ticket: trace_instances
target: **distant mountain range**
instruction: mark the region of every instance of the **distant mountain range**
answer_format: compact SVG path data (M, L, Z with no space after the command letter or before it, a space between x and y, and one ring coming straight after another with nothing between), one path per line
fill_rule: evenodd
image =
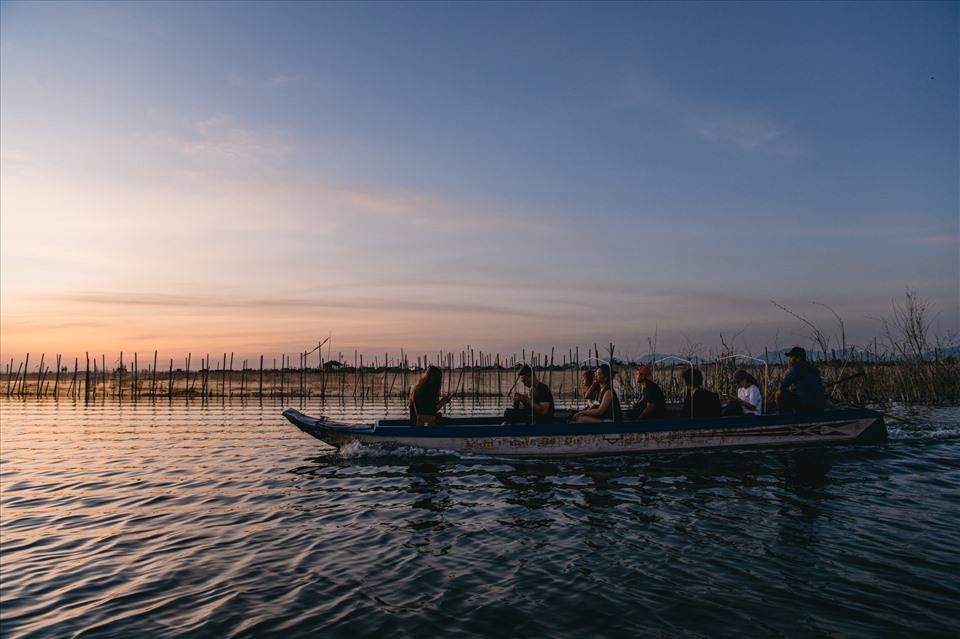
M649 364L681 365L689 361L696 366L706 363L715 363L718 358L684 357L672 354L651 354L622 363L637 365L642 364ZM825 354L820 351L807 351L807 358L812 361L827 361L832 359L854 361L871 361L875 359L875 354L854 347ZM925 354L925 359L932 360L938 356L942 359L953 358L960 358L960 345L953 346L929 351ZM786 364L787 358L786 353L791 349L785 348L778 351L772 351L752 357L770 364ZM892 355L882 358L895 360L900 358ZM744 357L738 361L749 362L749 357Z

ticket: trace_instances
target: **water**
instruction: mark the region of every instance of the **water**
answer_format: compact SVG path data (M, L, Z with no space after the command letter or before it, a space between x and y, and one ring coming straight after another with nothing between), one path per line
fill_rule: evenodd
M960 409L935 409L909 413L914 425L891 423L889 445L676 453L599 459L521 460L359 447L338 455L282 420L280 403L102 403L2 400L0 635L7 639L34 637L863 637L954 637L960 630ZM323 408L326 414L358 412L380 417L384 408L344 406ZM301 410L318 413L317 400L308 400Z

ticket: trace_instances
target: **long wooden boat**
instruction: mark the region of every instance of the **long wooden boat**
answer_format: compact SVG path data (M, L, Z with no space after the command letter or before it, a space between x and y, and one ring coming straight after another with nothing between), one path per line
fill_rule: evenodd
M757 446L786 446L845 443L883 443L887 441L887 432L882 413L864 409L832 410L820 413L710 418L672 418L642 421L608 422L593 424L560 423L528 425L501 425L502 416L447 418L442 425L423 427L411 426L406 419L381 419L371 424L342 422L307 415L288 407L282 414L302 431L332 446L339 447L355 441L368 444L386 444L513 457L538 456L575 456L667 451L706 448Z

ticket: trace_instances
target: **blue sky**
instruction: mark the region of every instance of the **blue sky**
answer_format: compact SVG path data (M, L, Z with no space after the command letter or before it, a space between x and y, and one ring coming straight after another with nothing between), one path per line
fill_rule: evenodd
M841 316L848 344L863 345L882 335L880 321L909 288L931 303L939 335L957 334L960 321L958 3L19 3L1 3L0 134L0 314L4 362L25 352L152 352L180 358L187 352L296 353L332 333L336 349L377 354L474 348L503 353L615 343L625 357L645 354L654 338L660 351L718 350L724 340L743 353L810 343L808 327L777 306L789 308L834 335Z

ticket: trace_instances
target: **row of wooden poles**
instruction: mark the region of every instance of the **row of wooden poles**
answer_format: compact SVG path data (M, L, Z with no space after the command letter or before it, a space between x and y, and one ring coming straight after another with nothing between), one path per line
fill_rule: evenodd
M201 357L198 369L189 353L177 369L172 358L161 365L158 350L142 369L138 353L126 358L122 352L109 368L104 355L74 359L72 371L58 354L51 362L42 354L36 370L30 371L30 354L15 368L12 358L0 375L0 393L10 397L64 397L85 399L160 397L336 397L341 398L406 397L426 367L433 364L444 369L444 394L476 398L502 396L516 387L515 367L521 363L531 364L540 378L548 384L557 400L576 400L581 392L580 373L585 368L594 368L598 362L615 361L615 385L623 401L637 394L630 366L609 356L616 351L612 344L602 351L594 345L582 360L578 348L563 354L526 352L506 357L469 348L458 352L440 352L434 355L409 355L402 350L399 358L367 359L355 352L352 365L346 364L342 353L324 358L317 348L299 354L296 366L292 357L283 355L266 369L264 355L253 363L244 358L237 369L233 354L224 353L221 358ZM884 402L955 403L960 401L960 363L955 358L926 362L883 361L817 362L836 400ZM769 402L774 383L784 371L784 365L765 366L724 356L709 364L701 364L708 386L721 391L729 390L733 370L746 367L761 383ZM655 363L657 380L668 397L682 395L684 390L678 373L691 365L681 360ZM839 383L854 374L852 381Z
M92 357L87 353L82 366L79 358L74 358L72 371L59 353L49 362L42 353L36 372L30 372L30 354L14 369L13 358L7 365L0 386L7 397L65 397L91 399L107 397L125 398L190 396L209 397L251 396L337 396L341 397L406 396L428 365L437 365L445 371L444 386L447 394L500 395L504 392L504 375L497 374L492 377L484 372L497 371L506 374L506 385L511 386L516 378L514 371L520 363L529 363L536 369L576 369L578 378L580 365L594 366L602 359L597 348L591 349L581 363L578 349L572 349L557 362L554 349L549 353L523 353L506 357L496 353L485 353L469 347L457 353L441 351L435 355L407 355L402 348L400 357L368 360L355 351L353 366L345 364L342 352L336 359L324 359L320 347L300 353L296 367L291 356L282 355L278 366L275 358L271 367L265 368L264 356L260 355L255 369L246 358L235 368L234 354L223 353L222 358L201 357L197 369L190 353L183 359L183 367L175 368L174 359L169 359L165 371L159 359L159 351L154 351L152 361L142 362L137 352L125 358L123 351L109 368L104 354ZM573 391L574 382L566 386ZM318 351L317 359L310 356Z

